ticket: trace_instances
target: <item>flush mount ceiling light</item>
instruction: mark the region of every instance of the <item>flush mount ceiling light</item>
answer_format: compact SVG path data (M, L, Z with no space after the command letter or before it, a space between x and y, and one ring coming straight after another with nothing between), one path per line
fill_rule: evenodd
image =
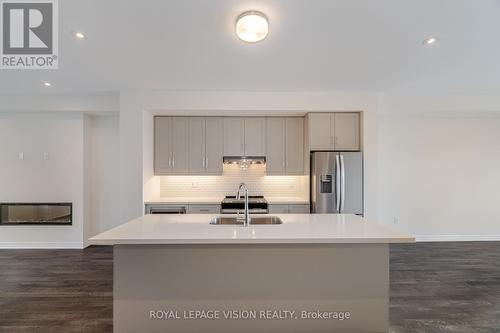
M424 45L432 45L436 43L437 43L438 40L437 37L430 37L426 39L423 42Z
M255 11L250 11L242 13L237 19L236 26L236 33L238 37L242 40L246 42L253 43L261 41L268 35L269 25L267 17L263 13Z
M73 31L72 33L75 38L80 39L86 39L86 34L84 32L78 31Z
M46 87L51 87L52 84L49 82L47 81L42 84Z

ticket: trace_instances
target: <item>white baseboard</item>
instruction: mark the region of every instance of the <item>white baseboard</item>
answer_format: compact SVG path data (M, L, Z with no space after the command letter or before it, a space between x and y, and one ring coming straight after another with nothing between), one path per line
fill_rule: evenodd
M0 242L0 249L83 249L85 245L81 242Z
M449 242L482 241L500 241L500 235L416 235L416 242Z

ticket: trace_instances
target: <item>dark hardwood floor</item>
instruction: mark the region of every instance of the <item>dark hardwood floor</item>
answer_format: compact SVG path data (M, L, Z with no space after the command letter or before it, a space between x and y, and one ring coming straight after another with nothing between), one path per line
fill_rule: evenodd
M413 245L397 245L391 247L391 295L390 314L391 332L420 333L438 333L442 332L469 333L500 332L500 242L472 242L468 243L420 243ZM112 249L108 247L93 247L83 250L0 250L0 332L16 333L21 332L112 332Z
M426 332L433 333L449 332L460 333L481 333L500 332L500 242L458 242L456 243L419 243L412 245L399 245L391 247L391 289L390 316L391 332L420 333Z
M28 333L41 332L67 333L78 332L112 332L112 278L113 272L112 247L92 247L84 250L0 250L0 332L11 333L24 332Z

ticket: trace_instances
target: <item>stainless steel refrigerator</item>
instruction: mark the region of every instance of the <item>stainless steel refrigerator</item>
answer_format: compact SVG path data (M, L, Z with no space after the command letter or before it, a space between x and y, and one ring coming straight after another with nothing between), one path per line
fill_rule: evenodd
M363 164L361 152L311 152L311 159L310 190L311 213L346 213L363 215Z

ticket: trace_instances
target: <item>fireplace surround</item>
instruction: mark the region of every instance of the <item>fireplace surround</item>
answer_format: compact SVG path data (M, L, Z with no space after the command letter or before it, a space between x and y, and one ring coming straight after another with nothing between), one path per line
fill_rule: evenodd
M67 203L61 202L59 203L0 203L0 226L3 225L72 225L72 203Z

